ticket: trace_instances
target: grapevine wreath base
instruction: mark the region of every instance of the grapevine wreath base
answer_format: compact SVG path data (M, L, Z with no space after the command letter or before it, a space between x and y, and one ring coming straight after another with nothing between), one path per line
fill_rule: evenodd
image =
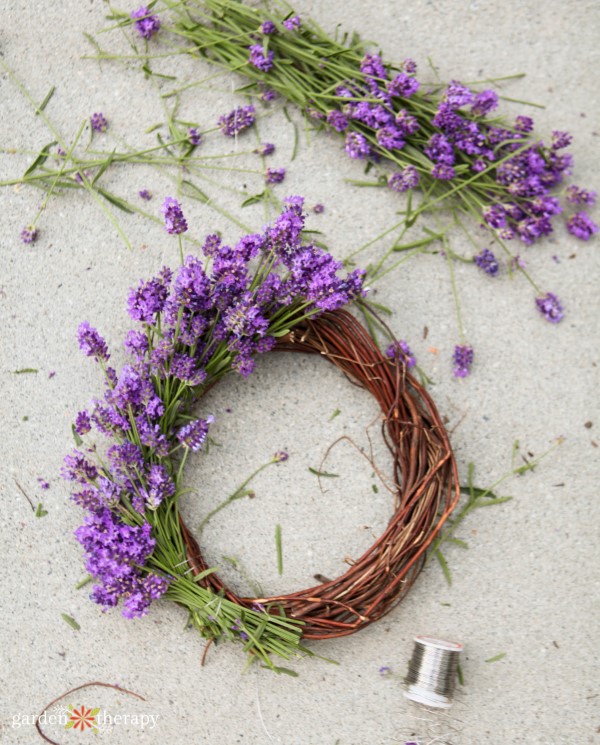
M279 614L302 622L302 637L309 639L325 639L352 634L384 616L408 591L422 567L426 550L456 505L459 497L459 485L456 466L448 436L434 403L424 388L407 371L405 365L384 357L367 330L347 311L340 309L308 321L280 339L274 350L320 354L341 370L352 382L369 391L377 400L383 413L382 434L393 457L395 493L394 513L385 531L345 574L331 581L286 595L259 598L239 597L213 572L199 580L203 586L245 608L267 607L270 613ZM197 542L180 515L179 522L187 549L187 558L195 576L205 574L209 569Z

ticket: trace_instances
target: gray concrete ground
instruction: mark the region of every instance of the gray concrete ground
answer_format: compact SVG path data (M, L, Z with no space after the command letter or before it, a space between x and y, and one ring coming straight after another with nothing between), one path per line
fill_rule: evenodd
M391 322L398 335L409 340L428 376L440 410L447 415L462 479L470 461L476 464L476 484L489 485L510 469L512 443L538 457L561 435L565 443L531 473L509 480L500 492L515 496L508 504L472 513L458 534L470 547L445 550L454 580L449 587L435 559L429 563L405 602L383 621L354 636L310 647L338 664L310 658L293 664L300 677L277 676L256 667L244 672L239 647L214 648L201 668L202 640L184 628L184 612L166 603L157 604L146 619L130 622L115 612L103 613L75 585L85 574L72 532L81 518L58 474L75 412L101 391L97 370L77 353L75 327L85 318L104 332L115 350L128 326L123 306L127 288L167 261L176 265L177 249L160 228L139 217L118 216L134 247L128 251L97 205L83 192L51 200L40 222L40 240L23 247L17 234L36 212L41 195L30 188L0 190L0 353L1 399L0 530L3 548L0 742L12 745L39 741L29 719L60 693L91 680L117 683L144 696L144 703L100 687L68 696L61 704L85 705L128 717L101 735L108 742L322 745L388 745L404 743L575 745L600 742L598 630L598 347L598 243L581 244L561 230L525 255L538 284L562 297L568 315L554 328L535 313L532 292L522 279L489 279L468 266L456 266L468 338L477 352L472 378L453 380L449 360L458 336L446 266L440 256L422 256L406 263L379 286L377 298L395 310ZM189 468L189 481L197 490L184 504L192 525L277 449L289 450L289 462L265 471L255 482L256 499L237 502L215 518L205 533L207 554L221 565L223 555L236 556L247 574L271 593L307 586L316 572L328 575L343 571L345 556L356 556L384 526L391 508L383 489L373 495L370 467L349 447L336 448L327 468L346 475L323 495L307 468L318 466L328 444L344 433L366 444L365 429L376 415L375 405L318 360L280 357L263 359L250 381L228 380L207 402L217 418L214 433L223 446ZM525 81L504 83L503 94L546 104L532 111L545 138L555 128L573 132L577 182L598 189L599 102L597 80L600 3L432 0L310 3L303 0L296 7L332 32L338 23L378 42L388 58L415 57L426 79L429 55L444 79L472 80L525 71ZM82 60L91 49L82 34L104 28L105 3L4 1L0 32L1 57L39 102L52 84L57 88L47 112L67 139L93 111L103 111L111 123L106 150L122 136L132 145L154 141L142 131L163 117L157 92L135 68ZM337 256L344 256L391 224L399 201L377 190L360 190L344 181L361 173L341 152L339 141L324 135L301 141L299 157L291 164L292 128L278 111L260 121L262 137L279 145L274 165L290 167L280 194L299 193L326 206L325 214L309 218ZM448 714L435 714L403 699L401 686L415 633L435 634L464 642L464 681ZM35 151L53 138L6 74L0 76L1 179L21 174L34 155L5 153L7 149ZM208 127L235 102L230 77L184 96L182 116ZM173 187L165 174L128 166L107 174L107 184L133 201L144 186L156 193L150 212ZM258 189L260 174L231 171L210 174L222 186L202 186L230 211L238 212L241 196L222 187ZM195 238L218 229L233 239L240 231L208 206L185 206ZM209 73L206 68L182 60L163 64L183 83ZM285 573L277 577L272 528L282 524ZM46 729L59 743L78 742L92 736L50 726ZM232 146L217 134L207 138L206 152L222 153ZM36 519L16 483L49 513ZM259 228L263 219L259 208L243 213L244 222ZM235 587L248 587L240 573L224 567L224 574ZM127 51L124 40L101 36L104 46ZM234 166L256 169L256 159L233 159ZM60 617L63 612L78 620L77 632ZM40 372L15 376L11 371L30 367ZM380 677L381 665L391 666L394 676ZM49 491L40 491L38 476L50 481ZM155 716L142 730L139 715Z

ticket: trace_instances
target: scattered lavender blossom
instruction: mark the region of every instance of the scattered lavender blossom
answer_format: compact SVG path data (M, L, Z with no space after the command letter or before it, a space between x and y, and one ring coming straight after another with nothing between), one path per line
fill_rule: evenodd
M391 675L392 673L391 667L386 665L384 665L379 668L379 673L382 677L386 677Z
M596 201L597 193L594 191L581 188L575 184L571 184L566 189L566 198L569 203L576 205L584 205L593 206Z
M47 490L51 487L48 481L41 477L38 477L37 480L39 485L42 490Z
M267 157L275 152L275 145L271 143L261 143L253 152L263 157Z
M543 296L536 298L535 302L539 311L544 317L548 321L552 323L559 323L564 316L564 309L558 297L554 293L548 292Z
M232 138L255 123L254 110L254 106L249 105L244 107L237 107L228 114L220 117L218 124L223 134Z
M151 14L149 9L146 5L139 8L131 12L131 19L135 21L135 27L140 37L149 40L159 31L161 24L160 19L155 15Z
M201 134L198 129L194 127L190 127L187 131L187 138L191 145L196 146L200 144L202 138Z
M316 214L321 214L325 211L325 207L322 203L318 203L313 206L313 212Z
M569 233L578 238L586 241L590 239L592 235L598 232L598 226L589 216L584 210L571 216L567 222L567 228Z
M453 356L454 368L454 376L463 378L468 376L473 362L474 354L472 347L468 345L455 345Z
M282 183L284 179L286 174L286 168L267 168L265 178L266 184L277 184Z
M289 454L285 451L282 450L275 453L274 458L277 462L284 462L288 460L289 458Z
M30 244L35 242L39 236L39 232L34 226L30 225L22 228L20 235L21 241L26 244Z
M163 214L165 222L165 228L169 234L182 234L188 230L188 225L179 203L177 200L171 197L166 197L161 208L161 213Z
M108 123L104 115L100 112L96 112L91 116L90 120L92 129L98 132L106 132L108 127Z
M487 274L493 277L498 275L499 271L499 264L493 252L489 248L484 248L481 253L475 256L474 259L475 264Z
M149 190L145 189L138 191L138 193L139 197L145 201L150 201L152 198L152 194Z

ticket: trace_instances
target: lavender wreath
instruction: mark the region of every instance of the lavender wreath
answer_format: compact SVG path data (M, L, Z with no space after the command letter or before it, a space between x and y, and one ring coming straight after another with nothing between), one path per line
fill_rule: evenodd
M72 499L88 513L75 535L84 550L86 567L95 582L90 598L105 610L122 603L122 614L129 618L144 616L152 602L162 596L188 609L191 624L207 639L239 642L250 656L277 671L273 656L285 658L309 651L300 643L302 638L324 638L351 633L381 617L404 595L421 566L426 549L457 502L458 492L455 463L445 430L430 397L408 372L411 361L405 346L393 342L385 357L360 323L342 307L364 296L362 269L342 274L342 265L323 249L302 242L305 217L302 197L289 197L280 216L261 233L243 236L234 247L223 245L218 235L208 235L202 249L204 257L188 256L174 274L168 267L130 291L127 311L138 327L129 331L123 343L132 360L117 373L110 365L109 348L99 332L84 321L77 330L80 349L99 364L106 379L104 398L78 414L72 430L78 447L65 458L62 476L75 484ZM246 377L252 373L257 355L276 349L322 353L351 378L368 388L380 402L384 416L384 435L394 456L397 496L394 514L385 533L343 577L308 590L275 598L240 598L227 588L205 561L179 510L186 460L205 447L212 417L193 414L206 390L233 370ZM166 198L163 208L167 232L181 236L188 226L177 200ZM105 459L90 437L93 428L110 439Z

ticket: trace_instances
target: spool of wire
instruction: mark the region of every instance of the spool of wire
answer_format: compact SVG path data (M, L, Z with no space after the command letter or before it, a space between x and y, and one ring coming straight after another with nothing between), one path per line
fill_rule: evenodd
M423 636L416 636L412 657L410 661L407 675L404 680L406 688L404 695L411 700L427 706L439 708L449 708L452 703L452 696L454 691L459 655L463 648L461 644Z

